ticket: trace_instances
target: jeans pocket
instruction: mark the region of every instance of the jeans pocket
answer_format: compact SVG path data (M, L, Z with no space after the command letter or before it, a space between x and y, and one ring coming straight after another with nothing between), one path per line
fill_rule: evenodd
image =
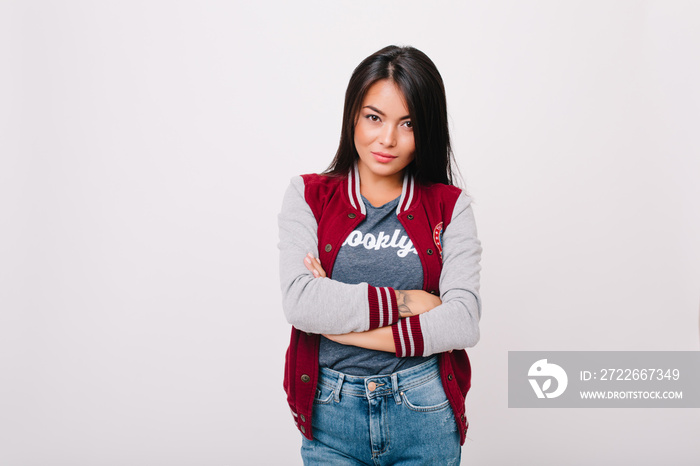
M419 412L432 412L442 410L450 407L449 401L444 391L440 377L438 376L425 383L403 390L400 394L404 403L409 409Z
M314 400L314 405L321 405L328 404L332 402L334 393L332 389L322 384L318 384Z

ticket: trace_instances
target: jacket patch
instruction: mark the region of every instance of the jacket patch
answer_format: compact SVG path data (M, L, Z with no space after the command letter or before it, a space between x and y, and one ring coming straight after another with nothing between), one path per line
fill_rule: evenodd
M433 231L433 236L434 242L440 254L441 259L442 257L442 240L443 226L443 222L440 222L440 223L436 225Z

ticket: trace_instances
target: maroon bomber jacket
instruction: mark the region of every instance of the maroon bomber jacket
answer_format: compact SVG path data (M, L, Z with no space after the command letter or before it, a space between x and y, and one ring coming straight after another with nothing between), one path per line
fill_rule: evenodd
M459 188L441 184L426 186L415 184L411 178L405 182L397 216L417 251L423 267L423 290L436 294L440 293L438 288L442 265L440 240L436 238L440 228L446 228L451 220L454 206L461 192ZM316 219L318 226L319 259L328 277L332 277L333 266L340 247L346 238L365 217L364 210L359 191L359 178L356 170L351 170L347 177L333 177L314 174L303 175L305 186L305 199ZM318 364L320 335L304 332L292 327L290 343L286 354L284 387L297 428L309 439L313 439L311 421L319 368ZM471 366L465 350L454 350L438 354L439 368L444 389L451 405L460 434L460 442L464 445L468 423L465 413L465 398L471 386ZM404 333L404 341L410 341L406 332L411 332L411 341L415 347L402 353L400 348L396 356L404 356L408 354L423 355L423 345L419 316L413 316L406 319L400 319L392 324L395 341L399 347L400 332ZM371 329L379 326L376 316L382 306L377 306L378 289L370 286L369 291ZM391 289L392 308L396 309L394 294ZM410 319L410 325L400 325Z

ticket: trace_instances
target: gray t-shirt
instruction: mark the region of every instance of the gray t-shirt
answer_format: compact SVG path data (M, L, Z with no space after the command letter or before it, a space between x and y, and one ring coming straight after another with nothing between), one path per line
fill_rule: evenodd
M399 197L380 207L375 207L362 196L366 208L367 216L347 238L340 248L334 265L332 278L343 283L354 284L365 282L377 287L391 287L395 289L422 289L423 283L422 265L416 251L396 215ZM420 357L397 358L394 353L366 349L348 345L343 345L321 337L319 356L320 367L325 367L351 375L363 376L392 373L421 363L430 358Z

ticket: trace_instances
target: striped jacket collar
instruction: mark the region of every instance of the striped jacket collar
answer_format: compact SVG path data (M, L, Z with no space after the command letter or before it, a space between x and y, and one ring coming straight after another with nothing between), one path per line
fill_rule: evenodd
M354 209L359 211L366 216L366 208L361 196L360 189L360 177L358 167L356 163L349 173L347 179L347 194L351 204ZM409 210L418 200L414 178L406 169L404 176L401 196L395 213L398 215Z

